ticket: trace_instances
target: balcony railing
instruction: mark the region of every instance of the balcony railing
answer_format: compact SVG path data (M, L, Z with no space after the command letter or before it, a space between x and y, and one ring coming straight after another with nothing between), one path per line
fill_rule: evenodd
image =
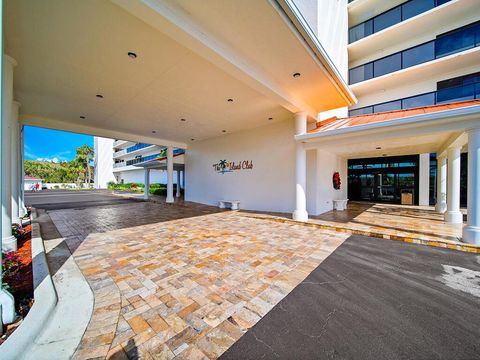
M114 152L113 157L115 158L126 154L127 153L125 149L124 149Z
M147 161L152 160L160 156L162 154L158 153L156 154L145 156L140 156L136 158L131 160L127 160L126 163L127 167L129 165L133 165Z
M480 45L480 21L438 36L436 39L390 55L367 63L356 67L349 70L349 84L353 84L380 76L440 58L469 49L474 48Z
M451 1L452 0L411 0L388 10L372 18L350 28L349 31L349 44L380 31L420 14Z
M122 162L114 163L113 166L113 168L117 168L126 166L125 162L124 161Z
M126 149L127 153L129 153L135 151L152 146L151 144L139 143L136 144Z
M419 107L434 105L453 102L467 100L480 99L480 82L477 83L447 88L431 92L421 94L405 98L377 104L356 109L350 110L349 112L349 116L363 115L388 111L403 110Z

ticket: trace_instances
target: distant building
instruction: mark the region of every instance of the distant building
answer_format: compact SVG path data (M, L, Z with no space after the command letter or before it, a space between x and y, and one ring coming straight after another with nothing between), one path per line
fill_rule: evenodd
M164 148L160 146L136 142L95 137L94 140L95 164L95 188L100 189L107 188L108 182L123 183L144 183L144 169L135 165L143 163L160 157ZM150 183L167 183L167 172L164 170L151 170L150 175ZM177 176L175 174L174 179L174 183L176 183Z
M29 191L33 190L37 183L38 185L39 183L38 190L42 190L42 179L35 177L28 176L24 176L24 189L25 191Z

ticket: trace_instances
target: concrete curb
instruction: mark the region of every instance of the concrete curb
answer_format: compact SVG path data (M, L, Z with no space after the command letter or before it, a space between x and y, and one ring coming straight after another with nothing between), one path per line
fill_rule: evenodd
M32 260L34 291L34 303L27 316L19 327L0 347L0 358L12 360L22 358L28 353L28 349L32 346L39 335L48 322L50 317L56 306L58 299L48 266L43 241L40 234L40 225L32 222ZM36 212L32 208L32 217L36 216Z
M340 232L344 232L357 235L361 235L383 239L399 241L441 248L480 254L480 246L466 243L455 242L439 238L436 240L430 240L405 236L384 234L356 229L346 226L338 226L327 224L297 221L292 219L249 214L242 214L248 217L276 222L286 223L305 226Z

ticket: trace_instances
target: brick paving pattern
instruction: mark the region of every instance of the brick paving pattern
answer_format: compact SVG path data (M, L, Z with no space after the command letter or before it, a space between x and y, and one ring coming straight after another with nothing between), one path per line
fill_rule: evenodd
M343 242L348 234L316 229L296 224L287 224L252 218L238 212L220 212L215 208L194 204L171 205L147 203L51 211L50 216L71 249L75 259L94 292L95 300L94 311L88 327L75 355L75 359L107 358L118 359L216 359L282 299Z

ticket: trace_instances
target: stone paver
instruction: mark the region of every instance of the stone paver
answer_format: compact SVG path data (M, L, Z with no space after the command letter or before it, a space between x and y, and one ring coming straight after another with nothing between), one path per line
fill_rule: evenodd
M294 224L285 224L251 218L236 212L219 212L214 208L195 204L173 205L146 203L133 203L126 205L50 211L50 216L74 254L75 259L94 292L95 306L91 320L74 358L78 359L101 358L192 359L217 358L254 325L342 243L348 235Z

